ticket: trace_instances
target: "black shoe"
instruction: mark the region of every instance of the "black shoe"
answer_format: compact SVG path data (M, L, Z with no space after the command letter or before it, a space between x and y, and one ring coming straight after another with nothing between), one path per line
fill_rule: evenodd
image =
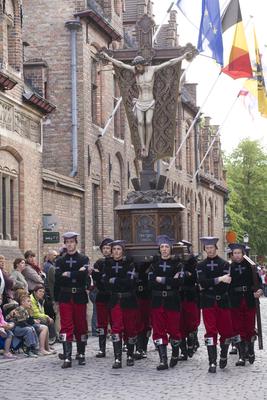
M220 359L219 363L219 367L222 369L224 369L226 367L227 363L227 358L229 345L227 344L222 344L221 347Z
M71 359L72 351L72 342L63 342L63 352L64 360L62 365L62 369L70 368L72 365L72 357Z
M127 366L134 366L134 358L130 356L127 356Z
M113 345L115 361L113 365L112 366L113 369L117 369L122 368L122 362L121 364L122 354L122 341L116 339L116 341L113 341Z
M208 372L211 373L216 373L216 369L217 353L217 346L213 345L208 345L207 347L209 362L209 368Z
M242 341L237 344L237 348L239 353L239 358L235 365L238 366L245 366L246 362L246 345L244 341Z
M214 363L210 364L208 371L210 373L216 373L216 364L212 364Z
M99 350L97 354L96 353L96 358L104 358L106 355L106 335L100 335L99 338Z
M179 361L187 361L188 357L188 355L186 339L182 339L181 343L180 344L181 354L179 358Z
M250 364L253 364L255 361L254 343L254 342L253 340L253 342L249 342L247 343L248 353L248 360Z
M115 361L113 365L112 366L113 369L117 369L122 368L122 364L120 360L119 359L115 359Z
M159 371L168 369L167 354L167 345L159 345L157 346L160 358L160 363L157 367L158 372Z
M237 346L232 346L232 347L229 353L231 355L236 355L238 351L236 347Z
M87 343L78 341L77 344L77 353L76 358L78 361L78 365L84 365L86 364L85 359L85 352L86 344Z
M78 360L78 365L85 365L86 364L85 359L85 355L84 354L80 354Z

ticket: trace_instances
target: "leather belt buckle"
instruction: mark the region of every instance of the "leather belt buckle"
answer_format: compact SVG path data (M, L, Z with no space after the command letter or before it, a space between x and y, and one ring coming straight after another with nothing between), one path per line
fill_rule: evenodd
M218 301L221 300L221 296L217 295L216 296L215 298L217 302Z
M247 286L242 286L242 291L245 292L247 291Z
M167 291L162 291L162 297L167 297L168 294Z
M77 288L71 288L71 292L72 294L76 294L77 292Z
M141 292L144 290L144 287L141 285L138 286L138 291Z

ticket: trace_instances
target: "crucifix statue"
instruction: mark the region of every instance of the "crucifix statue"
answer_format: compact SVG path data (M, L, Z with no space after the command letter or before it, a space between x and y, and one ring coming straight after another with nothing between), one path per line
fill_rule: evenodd
M141 177L141 189L146 190L151 188L148 183L155 177L154 164L155 160L173 156L174 148L174 141L176 134L176 115L178 107L179 86L181 71L181 63L183 59L192 60L196 54L195 49L190 43L183 47L169 47L162 49L153 46L153 33L155 25L153 19L146 14L137 21L136 26L137 47L110 51L104 48L99 54L102 58L112 62L120 89L127 116L132 138L132 142L135 148L137 158L142 160L144 174L147 174L146 183L142 185L142 173Z

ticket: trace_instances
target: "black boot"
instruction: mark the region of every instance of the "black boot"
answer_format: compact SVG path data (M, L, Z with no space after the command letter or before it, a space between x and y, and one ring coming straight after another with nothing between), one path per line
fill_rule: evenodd
M168 369L167 354L167 345L166 345L161 344L157 346L159 354L160 359L160 363L157 367L157 369L158 371Z
M150 334L148 333L144 335L143 340L143 358L147 358L147 350Z
M171 342L172 349L172 353L170 363L169 365L171 369L172 368L177 365L179 358L179 346L181 345L181 341L179 340L175 340L171 339L170 344Z
M238 366L245 366L246 362L246 346L244 341L242 341L238 343L237 346L239 354L239 358L235 365Z
M134 354L134 359L136 360L140 360L144 358L143 355L144 336L144 334L142 333L137 336L136 351Z
M113 369L117 369L122 368L122 361L121 363L122 355L122 342L119 338L119 341L117 335L113 335L113 345L115 361L112 367Z
M106 335L99 335L99 350L97 354L96 355L97 358L104 358L106 355Z
M211 373L216 373L216 369L217 351L217 346L213 345L208 345L207 347L209 362L209 368L208 372Z
M197 329L194 333L194 342L193 346L194 354L200 346L198 339L198 331Z
M79 342L78 340L77 344L77 348L78 358L77 356L78 361L78 365L84 365L86 364L85 359L85 351L86 343L84 342Z
M221 348L220 357L219 366L222 370L223 369L226 367L227 363L227 358L229 346L228 344L221 344Z
M186 339L185 337L180 343L181 355L179 358L179 361L186 361L188 359L188 355Z
M192 358L194 353L194 346L195 336L195 332L191 332L188 336L187 339L187 353L189 358Z
M250 364L253 364L255 360L254 343L254 341L250 342L247 343L248 353L248 360Z
M239 347L232 344L232 347L229 353L230 355L234 355L237 354L237 349L238 351L237 347Z
M63 342L63 349L64 363L63 361L62 367L63 369L68 368L70 368L72 365L72 357L71 359L72 353L72 342Z
M134 353L135 341L137 341L132 339L134 338L129 338L129 341L127 343L127 366L133 366L134 364Z

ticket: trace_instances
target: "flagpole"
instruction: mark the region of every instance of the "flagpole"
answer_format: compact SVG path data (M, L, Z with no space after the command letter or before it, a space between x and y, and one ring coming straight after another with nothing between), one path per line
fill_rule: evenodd
M219 77L220 77L222 72L220 71L219 75L217 77L208 93L208 94L205 99L198 111L187 132L179 147L176 152L175 156L172 159L167 170L169 172L174 163L177 156L180 152L184 144L189 136L197 121L202 111L204 106L209 98L209 97L218 81Z
M225 123L232 111L239 97L239 92L235 99L228 111L222 123L218 129L216 134L213 139L206 152L197 169L193 177L192 181L194 181L198 174L202 166L210 151L215 141L219 135L221 130Z
M113 119L122 101L122 97L118 98L116 105L108 119L108 120L105 126L102 130L103 131L99 134L98 138L99 136L99 138L104 136L107 131L109 126Z
M175 1L172 1L163 19L162 20L162 21L156 30L155 34L153 35L152 42L153 43L155 42L158 35L167 17L171 11L175 3Z

